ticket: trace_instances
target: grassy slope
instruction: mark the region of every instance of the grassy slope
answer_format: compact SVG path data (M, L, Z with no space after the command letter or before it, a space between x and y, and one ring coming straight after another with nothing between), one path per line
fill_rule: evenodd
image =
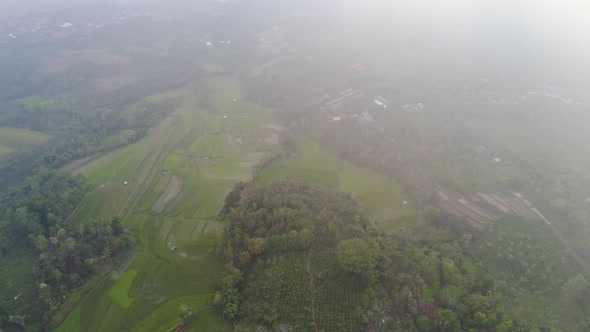
M285 179L293 179L316 185L321 185L328 188L340 189L351 194L361 202L369 214L376 220L383 231L389 232L413 220L414 216L414 210L402 204L407 199L400 184L391 178L337 159L326 149L306 136L300 136L299 141L300 154L293 158L286 158L279 160L264 168L256 180L257 186L264 186L275 181Z
M272 182L283 179L295 179L307 183L317 185L321 185L325 187L335 189L340 188L339 177L341 166L328 150L322 147L306 136L298 138L300 153L296 158L288 158L282 159L268 166L262 171L257 180L257 185L262 187L267 185Z
M107 218L116 215L123 216L136 236L137 256L118 280L109 275L95 287L66 319L56 331L117 331L126 330L149 331L164 331L175 326L179 320L176 312L180 303L192 305L198 310L210 300L223 272L223 266L214 257L214 249L219 240L217 231L220 226L213 220L223 203L225 196L238 180L249 180L252 168L264 154L259 152L258 139L244 135L244 130L255 131L271 120L267 110L241 100L240 86L234 77L221 77L208 82L212 90L212 102L218 114L203 112L190 106L190 95L185 96L185 104L170 115L142 141L108 154L83 166L76 171L88 177L94 189L72 219L72 223L81 223L96 217ZM187 326L187 331L227 331L233 328L214 310L208 309L196 321ZM183 182L179 194L171 200L160 214L154 213L151 208L157 199L165 191L171 174ZM227 135L242 138L240 146L236 140L227 139ZM169 243L178 248L178 252L170 251ZM212 156L207 161L201 154Z
M415 216L414 210L402 203L409 200L402 188L394 179L357 166L346 163L344 164L340 173L340 183L343 190L350 193L357 199L362 202L365 208L374 218L380 222L379 225L385 232L391 231L399 226L414 220Z
M45 142L52 137L51 135L40 132L27 130L23 129L3 127L4 128L0 128L0 147L7 149L15 150L24 149L39 145Z

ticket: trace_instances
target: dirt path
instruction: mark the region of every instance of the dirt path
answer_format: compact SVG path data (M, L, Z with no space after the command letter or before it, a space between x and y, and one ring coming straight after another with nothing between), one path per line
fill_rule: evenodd
M64 224L67 224L77 213L80 209L81 207L88 197L93 191L88 191L80 202L74 210L66 216L64 220Z
M120 211L120 215L125 215L131 211L136 207L140 206L147 197L146 193L153 188L153 186L158 179L163 163L169 152L164 148L169 141L165 139L156 140L153 138L158 136L163 137L169 134L169 130L173 130L176 125L177 121L176 117L178 113L178 109L160 122L160 124L149 131L152 133L145 138L149 142L155 140L154 144L150 147L150 151L148 152L140 163L143 166L135 172L139 174L146 169L144 178L140 180L140 184L135 191L122 206L122 210Z
M133 261L137 255L137 251L133 250L128 253L126 258L125 256L125 260L119 263L119 265L115 267L117 273L117 277L124 273Z
M312 273L310 269L311 249L309 251L307 265L307 270L310 276L310 286L312 294L312 302L311 306L312 310L312 317L314 325L315 331L316 332L318 332L318 329L315 317L315 297L313 293L314 289L314 278Z
M169 202L177 196L180 191L182 187L182 182L174 175L173 175L165 190L154 204L152 208L153 211L159 213L163 211L168 202Z
M58 168L56 171L57 173L61 173L66 171L70 171L78 168L83 165L89 161L94 157L97 157L94 155L90 155L92 156L85 157L71 162Z
M590 280L590 265L583 259L578 255L569 242L554 225L550 222L548 220L537 208L533 207L530 209L536 212L539 216L546 224L552 232L564 246L568 252L580 267L582 275L588 280Z

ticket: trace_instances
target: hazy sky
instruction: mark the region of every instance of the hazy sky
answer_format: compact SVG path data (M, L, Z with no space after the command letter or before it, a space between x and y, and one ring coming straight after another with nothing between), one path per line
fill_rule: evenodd
M429 52L440 50L447 52L457 52L457 56L478 50L493 58L498 51L498 56L508 59L513 56L523 63L529 56L533 62L548 66L554 63L568 71L579 71L590 75L590 0L280 0L266 0L272 3L289 3L285 8L298 8L302 10L318 8L329 16L321 26L337 38L339 31L350 40L358 40L360 45L363 39L374 37L378 44L380 40L392 47L416 47L420 51ZM0 12L10 4L35 4L39 7L53 7L59 11L62 3L89 3L102 4L109 2L140 4L159 4L164 7L171 2L162 0L0 0ZM257 10L260 0L227 0L227 6L233 1L251 3L253 11ZM174 3L184 2L194 6L202 0L174 0Z
M589 80L583 75L590 75L590 0L370 0L366 1L352 0L333 1L334 8L340 13L341 21L336 24L334 29L340 29L344 26L349 26L351 35L355 29L368 29L373 30L386 48L389 43L403 51L408 46L403 44L404 38L420 40L415 47L424 47L423 52L441 52L453 57L453 51L458 56L478 53L511 61L535 63L536 71L542 70L555 71L578 76L569 78L578 81Z

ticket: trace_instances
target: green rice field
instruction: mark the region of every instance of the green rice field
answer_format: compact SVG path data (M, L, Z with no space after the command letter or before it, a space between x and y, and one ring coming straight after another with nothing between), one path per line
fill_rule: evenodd
M117 268L95 286L57 328L56 331L166 331L174 328L180 321L176 311L182 302L203 313L186 327L184 331L230 331L234 328L216 309L208 306L224 272L223 264L215 258L215 249L220 240L220 226L215 219L228 193L238 181L249 181L252 169L265 154L265 149L270 147L260 141L256 135L264 135L263 126L272 122L268 110L243 100L240 86L235 77L220 77L208 82L212 90L212 103L218 114L203 111L190 105L190 97L179 93L170 93L169 97L183 97L185 102L158 125L142 141L114 151L81 166L72 172L86 176L93 189L71 219L70 223L82 223L97 218L122 217L135 235L135 249L138 255L126 266ZM257 133L246 135L245 130Z
M235 76L221 76L208 80L212 110L204 111L192 105L187 90L158 95L157 102L165 102L166 98L183 98L184 102L142 140L84 163L69 171L85 176L93 189L71 218L70 223L82 223L99 218L121 217L135 235L135 254L129 262L125 259L87 293L63 321L51 321L56 331L172 331L180 321L177 311L180 304L186 304L201 312L198 318L186 326L185 331L230 331L234 328L210 303L224 273L224 266L215 256L221 227L216 217L224 202L225 197L238 181L251 181L253 169L267 153L275 149L282 127L275 125L269 111L243 98L241 85ZM359 199L373 216L395 226L395 221L413 214L412 209L401 205L404 195L395 180L362 169L332 157L328 151L307 137L300 136L301 154L295 158L279 160L263 169L256 183L261 186L277 180L289 178L346 191Z

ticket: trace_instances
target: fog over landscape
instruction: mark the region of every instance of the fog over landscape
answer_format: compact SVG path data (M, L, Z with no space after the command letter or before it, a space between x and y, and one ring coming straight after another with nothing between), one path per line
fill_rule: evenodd
M590 15L590 2L581 0L119 0L0 0L0 331L274 331L590 331Z

